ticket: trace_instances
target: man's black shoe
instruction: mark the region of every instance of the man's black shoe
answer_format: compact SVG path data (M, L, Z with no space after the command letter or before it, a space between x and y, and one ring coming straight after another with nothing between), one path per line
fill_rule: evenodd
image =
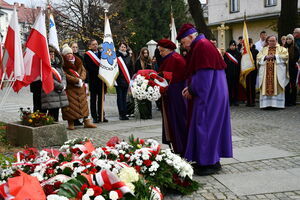
M95 119L93 119L93 123L99 123L99 120Z
M130 119L126 116L120 116L119 119L122 120L128 120Z
M201 176L206 176L211 175L216 173L222 169L220 162L215 163L217 164L205 166L201 166L197 164L192 164L193 168L194 166L194 171L196 175Z

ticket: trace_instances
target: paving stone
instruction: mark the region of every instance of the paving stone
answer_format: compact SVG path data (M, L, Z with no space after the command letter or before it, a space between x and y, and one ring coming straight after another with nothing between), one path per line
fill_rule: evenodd
M296 174L282 170L274 170L270 171L250 172L246 173L225 175L215 175L214 177L218 180L237 195L246 195L259 194L279 192L291 191L300 189L300 174ZM297 171L298 169L293 170Z
M264 146L257 146L249 147L234 149L234 158L242 162L246 162L250 161L268 159L278 158L282 157L293 156L294 154L289 152L272 147L267 145L262 145Z
M231 107L231 117L233 136L234 158L220 160L224 168L217 175L232 175L232 182L237 177L243 174L256 173L267 171L273 172L275 169L278 176L271 174L275 178L285 172L285 176L277 182L279 186L286 183L284 182L292 176L295 178L299 174L300 158L300 140L299 136L300 124L300 105L296 106L274 111L265 111L261 110L257 107L249 108L242 105L238 107ZM106 99L103 106L110 123L103 123L97 124L98 128L94 129L85 129L81 127L67 133L69 139L83 136L94 138L95 145L104 145L113 136L117 136L122 140L126 140L129 134L135 132L143 134L145 137L155 139L161 142L161 113L153 109L153 120L137 120L131 117L129 121L120 121L118 118L118 112L116 104L116 95L106 95ZM204 185L207 189L202 188L190 195L185 196L172 194L167 194L165 200L192 200L217 199L219 194L223 194L228 199L237 199L241 200L256 199L269 199L273 200L280 199L300 199L300 189L291 188L282 192L277 192L257 193L249 195L235 195L228 186L212 176L194 176L195 180ZM19 118L18 107L32 107L32 93L29 92L29 88L24 88L18 93L11 93L3 110L0 107L0 121L17 121ZM240 160L236 158L241 152L238 150L247 148L249 150L244 159ZM0 90L0 100L3 95L4 90ZM269 148L261 149L258 148L262 146L266 146ZM62 120L60 115L60 122L66 124L66 122ZM169 148L166 144L161 148Z

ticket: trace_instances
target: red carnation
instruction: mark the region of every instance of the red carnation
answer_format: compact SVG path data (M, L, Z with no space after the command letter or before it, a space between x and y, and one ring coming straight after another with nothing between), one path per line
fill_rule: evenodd
M144 159L143 164L146 164L144 165L148 167L151 166L152 162L151 160L145 160Z
M83 192L78 192L76 197L77 199L81 199L83 195Z
M81 149L77 148L73 148L75 149L71 149L71 150L72 153L76 153Z
M93 174L97 173L97 169L93 168L90 170L91 175L92 174Z
M110 184L106 184L106 183L102 186L105 190L110 191L112 190L112 186Z
M121 199L123 196L123 192L122 194L121 190L116 190L114 191L118 193L118 199Z
M54 169L50 168L47 168L46 170L46 174L50 175L54 174Z
M54 183L54 187L55 189L59 189L61 184L63 183L59 181L58 181Z
M102 194L103 191L101 187L94 185L90 187L94 190L94 196L98 196Z
M135 166L136 171L139 173L140 173L141 169L141 167L139 166Z
M149 80L148 85L153 87L157 85L156 84L153 80Z
M140 140L140 144L144 145L145 144L145 140L141 139Z
M87 184L83 184L81 188L81 191L84 191L87 187L88 189L88 185Z
M54 194L55 189L53 185L45 185L43 188L46 195L49 195Z
M123 154L120 154L119 156L121 161L123 161L125 158Z

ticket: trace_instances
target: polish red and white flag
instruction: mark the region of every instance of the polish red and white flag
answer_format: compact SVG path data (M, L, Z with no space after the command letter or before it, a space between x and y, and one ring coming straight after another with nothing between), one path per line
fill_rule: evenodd
M23 80L25 72L23 58L22 45L21 41L20 30L18 22L18 17L17 12L15 7L14 9L8 29L4 45L4 51L2 61L2 70L1 68L2 73L2 75L1 79L6 73L6 78L11 79L19 80L19 81Z
M26 44L26 48L24 57L25 71L25 76L23 81L23 85L28 86L32 82L38 80L42 80L42 88L46 94L54 90L54 84L52 71L48 46L46 31L45 19L45 15L43 11L41 11L38 16L35 23L32 28Z

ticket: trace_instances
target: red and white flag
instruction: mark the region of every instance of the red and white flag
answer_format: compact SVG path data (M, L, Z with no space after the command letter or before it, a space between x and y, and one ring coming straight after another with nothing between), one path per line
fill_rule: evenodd
M16 8L14 8L14 9L10 23L8 29L5 42L4 45L4 49L5 49L2 61L3 61L2 66L3 64L2 72L7 74L8 78L14 78L17 80L23 80L25 72L23 58L22 45L20 35L20 30L18 22L18 18Z
M25 87L32 82L40 79L42 82L42 87L45 93L51 92L54 88L54 84L51 65L47 39L46 32L45 18L45 14L41 11L37 18L35 23L32 28L27 42L26 47L24 58L25 70L26 75L23 81Z

